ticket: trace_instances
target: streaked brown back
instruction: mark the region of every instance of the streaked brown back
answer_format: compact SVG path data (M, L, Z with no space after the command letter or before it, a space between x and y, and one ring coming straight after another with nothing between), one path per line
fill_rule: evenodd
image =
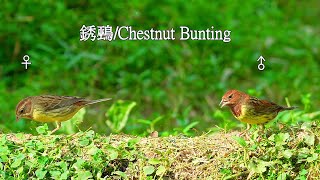
M42 106L45 111L48 111L61 108L70 106L75 105L80 107L85 105L85 104L89 102L89 101L84 98L69 96L59 96L45 95L41 95L43 96L38 96L36 104Z

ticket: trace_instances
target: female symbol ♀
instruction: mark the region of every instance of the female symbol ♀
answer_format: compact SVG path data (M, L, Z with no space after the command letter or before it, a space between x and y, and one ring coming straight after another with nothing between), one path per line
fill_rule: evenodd
M28 67L29 64L30 66L31 62L28 62L30 58L28 55L24 55L26 56L23 56L23 60L24 62L20 63L25 65L25 69L29 68Z

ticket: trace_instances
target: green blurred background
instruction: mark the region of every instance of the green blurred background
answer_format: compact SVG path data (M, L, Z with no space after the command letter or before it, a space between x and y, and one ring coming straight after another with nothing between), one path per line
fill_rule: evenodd
M0 110L1 130L5 132L16 132L35 133L40 123L23 120L15 123L15 106L23 98L28 96L46 94L79 96L95 99L113 97L113 101L87 107L83 122L77 127L84 131L90 127L97 132L108 135L112 130L106 124L107 118L105 114L113 103L120 99L137 104L130 113L128 121L122 131L129 134L146 134L154 129L164 135L190 131L194 135L214 129L218 126L227 129L244 127L244 125L236 121L227 109L220 109L218 105L224 92L229 89L238 89L259 97L268 99L286 106L286 96L292 105L297 105L303 113L315 112L320 105L319 96L320 62L319 58L320 36L320 0L304 1L266 1L254 0L238 2L228 0L224 1L117 1L45 1L33 2L28 0L18 1L3 0L0 9L0 78L0 98L1 106ZM230 44L219 41L181 41L177 38L173 41L80 41L79 33L82 25L91 25L132 26L136 29L175 29L179 35L179 26L187 26L191 29L204 30L213 26L217 29L232 31ZM259 55L264 55L266 68L263 72L257 69ZM27 71L22 64L22 57L27 54L32 64Z

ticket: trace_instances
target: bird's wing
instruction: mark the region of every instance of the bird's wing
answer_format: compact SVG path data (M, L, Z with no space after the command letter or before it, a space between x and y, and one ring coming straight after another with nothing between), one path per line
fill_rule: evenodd
M249 102L251 106L255 109L255 112L267 113L270 112L279 112L282 108L283 110L283 107L278 105L275 103L265 100L260 100L254 97L250 97L250 98Z
M79 106L83 105L88 102L86 99L77 97L69 96L58 96L44 95L39 97L38 104L42 104L41 105L44 109L44 110L48 111L65 107L73 105L75 105L75 104Z

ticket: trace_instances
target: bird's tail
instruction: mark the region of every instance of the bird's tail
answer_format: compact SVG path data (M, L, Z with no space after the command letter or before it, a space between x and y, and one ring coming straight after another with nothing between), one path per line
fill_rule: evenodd
M105 99L92 100L85 104L88 105L93 104L105 101L111 100L113 98L103 98Z
M294 106L290 107L281 107L283 108L282 111L287 110L292 110L298 108L297 106Z

